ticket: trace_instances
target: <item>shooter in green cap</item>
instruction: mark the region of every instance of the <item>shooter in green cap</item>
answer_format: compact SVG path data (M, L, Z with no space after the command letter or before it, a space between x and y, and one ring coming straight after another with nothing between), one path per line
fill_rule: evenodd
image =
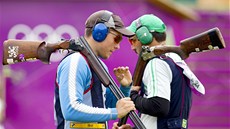
M156 56L148 60L147 64L143 73L141 86L132 86L130 96L140 114L140 118L143 123L147 129L184 129L188 128L187 123L192 102L192 97L189 79L183 73L183 69L177 65L180 63L186 65L184 61L180 57L180 56L174 53L167 53L162 55ZM142 51L142 46L147 46L150 48L156 47L160 45L165 45L166 39L166 26L162 20L156 16L152 14L146 14L133 21L129 27L126 28L135 33L135 35L129 38L131 44L131 48L139 55ZM119 129L131 129L131 125L127 124L119 127ZM118 129L117 122L113 124L113 129Z

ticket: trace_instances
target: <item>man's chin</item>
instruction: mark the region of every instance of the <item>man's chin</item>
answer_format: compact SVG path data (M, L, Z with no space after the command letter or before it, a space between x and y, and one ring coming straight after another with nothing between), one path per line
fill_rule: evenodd
M100 56L100 58L105 59L107 59L111 56L109 55L107 56L102 56L104 57Z

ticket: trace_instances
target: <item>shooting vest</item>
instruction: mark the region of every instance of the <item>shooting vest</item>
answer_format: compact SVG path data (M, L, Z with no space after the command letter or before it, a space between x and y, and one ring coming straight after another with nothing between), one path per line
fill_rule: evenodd
M167 57L163 55L155 57L163 60L169 65L172 72L173 76L171 84L171 90L170 109L168 115L165 117L158 117L157 120L157 129L176 129L187 128L188 124L187 119L188 121L189 113L191 108L192 100L192 94L190 86L190 81L183 73L183 69L176 64L170 57ZM144 93L144 86L142 82L141 95L145 94Z
M86 90L84 92L85 95L88 91L92 91L91 92L92 103L93 107L97 107L102 108L104 107L103 101L102 90L101 84L102 84L100 80L96 74L93 70L88 64L89 68L90 67L92 74L92 78L90 87ZM62 113L60 104L59 91L59 87L57 82L55 80L55 105L54 103L56 113L57 129L64 129L65 127L65 120ZM75 52L71 52L65 56L62 60L68 56L74 53ZM88 62L86 57L82 54L86 61ZM104 124L105 124L106 127L106 122L101 123ZM77 129L79 128L74 128Z

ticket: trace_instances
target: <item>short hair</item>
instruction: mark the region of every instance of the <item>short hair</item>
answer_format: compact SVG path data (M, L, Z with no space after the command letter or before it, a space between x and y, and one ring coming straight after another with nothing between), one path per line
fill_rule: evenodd
M152 36L153 34L153 39L154 37L157 42L161 42L166 40L166 33L165 32L161 33L157 32L151 32Z
M86 28L85 31L85 35L86 37L90 37L92 34L92 29L94 28Z

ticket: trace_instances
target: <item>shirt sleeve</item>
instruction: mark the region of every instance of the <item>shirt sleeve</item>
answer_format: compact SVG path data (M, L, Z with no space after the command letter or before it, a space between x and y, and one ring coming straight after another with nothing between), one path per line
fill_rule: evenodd
M135 104L136 109L140 112L146 114L153 116L160 116L162 117L167 115L169 111L170 106L170 102L167 100L163 98L159 97L144 98L144 97L139 95L137 91L131 91L131 99Z
M109 108L107 109L103 108L99 108L90 106L83 103L83 95L85 90L89 88L91 81L92 75L87 63L83 56L82 57L80 53L74 53L64 59L60 64L58 68L57 81L59 85L59 89L60 101L62 112L65 119L70 121L85 122L103 122L109 120L118 118L117 117L117 112L116 108Z
M172 72L169 65L164 61L158 58L153 58L155 59L150 60L147 65L144 72L143 76L142 81L144 85L145 92L145 96L148 98L153 97L159 97L164 98L170 101L170 97L171 93L170 83L172 82Z
M158 58L153 58L155 59L150 60L145 68L143 76L142 81L144 85L144 91L145 89L144 97L139 95L137 91L131 91L131 97L132 101L134 101L136 108L142 113L143 113L154 116L164 116L168 114L170 102L170 97L171 91L170 84L172 80L172 73L170 68L168 64L164 61Z

